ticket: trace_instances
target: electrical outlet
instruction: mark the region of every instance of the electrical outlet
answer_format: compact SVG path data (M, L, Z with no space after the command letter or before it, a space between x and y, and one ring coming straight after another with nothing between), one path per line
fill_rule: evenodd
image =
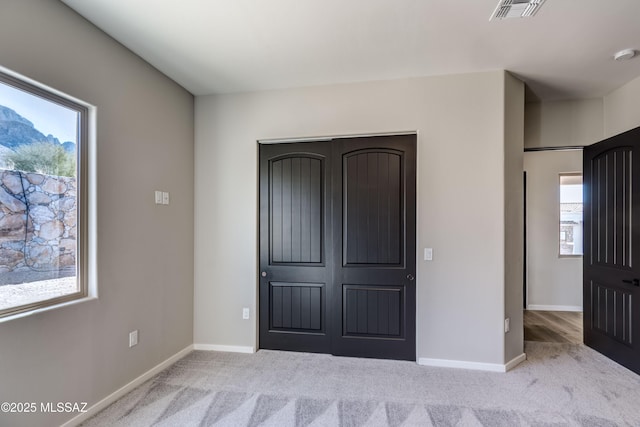
M162 204L165 205L169 205L170 201L169 194L169 192L162 192Z
M242 316L243 320L248 320L250 317L250 309L245 307L242 311Z
M508 333L510 330L510 318L506 318L504 321L504 327L505 333Z
M138 330L135 330L129 333L129 346L130 348L138 344Z

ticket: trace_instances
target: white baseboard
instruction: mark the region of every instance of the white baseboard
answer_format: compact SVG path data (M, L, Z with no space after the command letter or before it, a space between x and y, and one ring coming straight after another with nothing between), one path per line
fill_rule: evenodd
M160 372L190 353L194 349L194 345L190 345L149 370L143 374L119 389L93 405L87 409L87 412L82 413L61 425L61 427L72 427L76 426L90 418L120 398Z
M559 311L580 312L584 311L582 306L577 306L555 305L545 305L529 304L526 309L532 311Z
M499 364L476 362L452 360L441 359L421 358L418 359L418 364L427 366L440 367L454 368L475 370L504 373L511 369L526 359L526 355L523 353L505 364Z
M526 360L526 355L527 354L523 353L514 358L510 361L505 364L505 372L509 371L521 363Z
M234 346L226 345L204 344L194 344L194 350L217 351L223 352L246 353L255 353L256 351L254 347L248 346Z

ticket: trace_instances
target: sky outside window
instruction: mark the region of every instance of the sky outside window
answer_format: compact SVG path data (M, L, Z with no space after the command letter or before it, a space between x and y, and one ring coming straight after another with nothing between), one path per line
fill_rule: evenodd
M0 84L0 104L13 110L20 115L33 123L35 128L46 136L50 134L57 138L61 143L69 141L77 143L77 112L55 103L38 97L15 88L6 84Z

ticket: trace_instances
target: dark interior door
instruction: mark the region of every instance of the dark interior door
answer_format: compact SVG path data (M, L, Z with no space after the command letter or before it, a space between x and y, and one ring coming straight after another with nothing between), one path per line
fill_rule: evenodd
M637 306L640 295L640 239L638 235L640 220L640 152L636 149L640 144L640 127L585 148L584 153L584 214L585 238L583 287L584 309L584 343L634 371L640 374L640 315Z
M340 355L415 360L415 135L338 139L331 141L260 146L260 348L331 353Z
M345 139L339 141L339 149L334 152L333 172L334 176L333 207L335 273L334 278L334 330L333 353L341 355L415 360L415 224L415 135Z
M331 345L328 323L328 302L332 300L331 278L333 273L333 260L331 256L330 194L331 180L331 144L315 142L309 143L260 145L260 276L259 302L260 306L260 348L315 352L327 352Z

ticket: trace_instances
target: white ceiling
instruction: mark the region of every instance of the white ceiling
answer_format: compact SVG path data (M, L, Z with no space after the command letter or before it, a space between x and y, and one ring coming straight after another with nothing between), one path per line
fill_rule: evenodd
M294 87L505 69L512 71L526 82L532 93L544 100L600 97L640 75L640 56L625 62L614 62L613 53L626 48L640 49L640 0L547 0L536 16L489 22L489 18L497 4L496 0L106 0L61 0L195 95L263 90Z

